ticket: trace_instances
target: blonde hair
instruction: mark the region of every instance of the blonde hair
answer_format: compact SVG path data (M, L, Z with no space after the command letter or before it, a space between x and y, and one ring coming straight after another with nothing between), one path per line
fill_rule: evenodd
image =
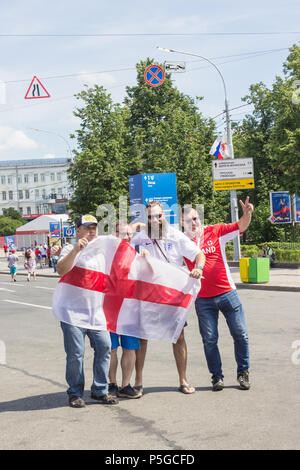
M161 203L157 201L150 201L148 204L147 202L146 209L151 208L155 206L159 206L163 211L163 207Z

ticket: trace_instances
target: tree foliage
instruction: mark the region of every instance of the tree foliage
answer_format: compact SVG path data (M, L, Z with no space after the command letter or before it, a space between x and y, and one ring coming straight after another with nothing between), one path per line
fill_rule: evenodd
M169 73L161 87L151 87L144 82L144 69L153 62L150 58L137 64L137 80L135 85L128 88L123 104L114 104L110 96L103 87L87 88L76 96L83 104L73 113L80 118L80 129L72 136L77 139L78 147L70 173L74 191L71 207L76 214L90 212L94 213L98 205L108 203L118 206L119 195L128 196L128 176L140 173L176 172L179 204L193 203L205 204L205 223L230 222L229 191L213 191L211 158L209 150L215 138L216 129L212 120L205 118L201 112L201 97L195 100L179 91L173 84ZM242 99L253 106L253 112L245 117L242 123L234 126L233 140L236 158L254 157L255 189L237 193L243 200L248 193L255 206L253 221L244 239L258 241L291 239L292 227L272 226L268 220L270 215L269 192L283 190L300 193L300 97L295 102L295 81L300 79L300 47L293 46L283 66L283 77L275 77L273 85L269 88L262 82L251 85L248 94Z

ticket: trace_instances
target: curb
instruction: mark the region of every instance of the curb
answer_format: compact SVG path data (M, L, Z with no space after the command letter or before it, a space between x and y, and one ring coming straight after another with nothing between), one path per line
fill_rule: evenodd
M292 286L277 286L264 284L246 283L235 283L236 288L239 289L247 289L273 291L277 291L296 292L300 292L300 287Z
M60 279L60 277L58 275L54 274L44 274L36 272L36 276L39 277L53 278ZM27 276L27 273L23 272L17 272L17 275L20 276ZM10 273L6 271L0 271L0 274L6 274L10 275Z

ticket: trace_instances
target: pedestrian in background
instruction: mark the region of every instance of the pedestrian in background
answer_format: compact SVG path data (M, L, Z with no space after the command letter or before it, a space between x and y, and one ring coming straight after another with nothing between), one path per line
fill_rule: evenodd
M36 280L36 264L35 253L30 249L29 249L25 251L24 259L25 257L24 268L26 269L27 273L27 281L29 282L32 273L34 280Z
M8 266L10 270L11 278L12 278L11 282L16 282L17 266L19 259L16 253L16 249L12 249L10 254L9 254L7 259L8 261Z

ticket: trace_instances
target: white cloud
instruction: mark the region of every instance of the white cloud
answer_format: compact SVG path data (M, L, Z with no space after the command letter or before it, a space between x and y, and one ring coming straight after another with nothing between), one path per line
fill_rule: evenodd
M54 154L46 154L41 157L47 159L52 158L56 158L56 155Z
M30 149L37 148L38 144L32 139L27 136L22 130L18 130L8 126L0 126L0 151L4 151L22 149Z

